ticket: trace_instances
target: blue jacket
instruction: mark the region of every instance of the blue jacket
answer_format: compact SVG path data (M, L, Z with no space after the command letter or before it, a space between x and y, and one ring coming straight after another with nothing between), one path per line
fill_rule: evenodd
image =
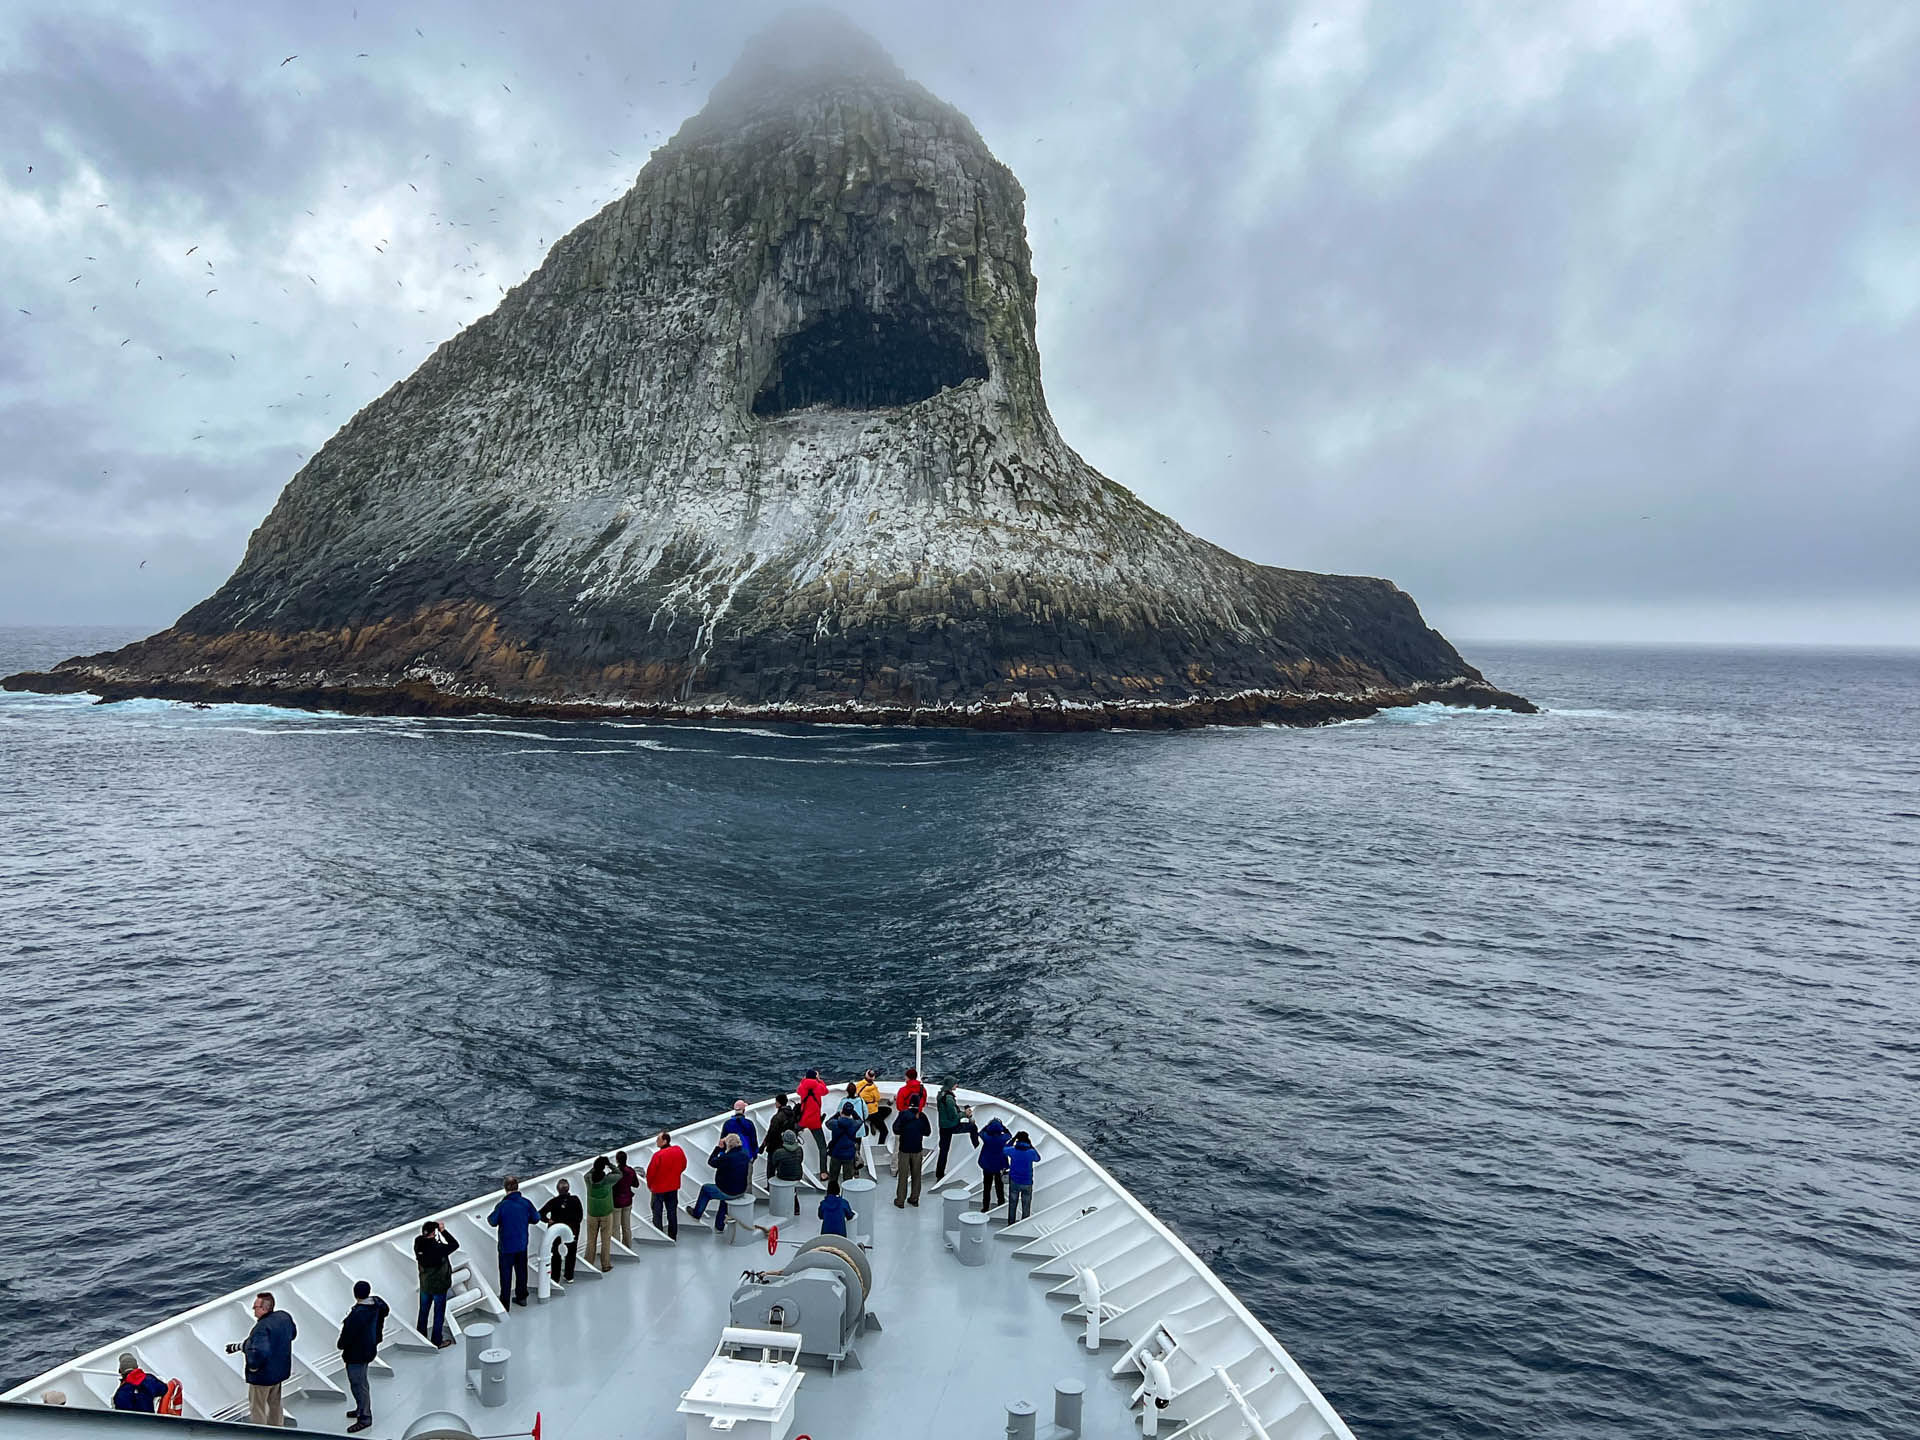
M156 1401L166 1393L166 1383L158 1377L136 1369L124 1375L111 1401L114 1410L156 1414Z
M522 1193L515 1191L504 1196L487 1217L487 1224L497 1227L499 1232L498 1247L501 1253L508 1255L527 1251L529 1227L538 1220L538 1212L530 1200Z
M820 1204L818 1212L822 1223L821 1233L846 1237L848 1233L847 1222L855 1213L843 1195L827 1195Z
M749 1115L734 1115L723 1124L722 1135L735 1134L741 1136L741 1147L750 1163L761 1153L757 1127Z
M714 1171L714 1183L723 1195L738 1196L745 1194L749 1189L752 1160L743 1146L730 1150L720 1145L710 1154L708 1162Z
M981 1147L977 1162L984 1173L1003 1173L1008 1167L1006 1148L1012 1137L1012 1133L1002 1120L994 1118L980 1132Z
M1030 1144L1021 1144L1017 1142L1007 1149L1007 1158L1010 1169L1009 1184L1017 1186L1029 1186L1033 1184L1033 1171L1035 1162L1041 1158L1037 1149Z
M843 1160L851 1160L857 1157L860 1140L864 1130L864 1123L858 1116L836 1115L828 1124L829 1135L828 1152L830 1157Z
M292 1369L292 1344L297 1334L297 1327L289 1312L275 1310L258 1319L243 1344L245 1383L260 1385L280 1384L290 1377Z

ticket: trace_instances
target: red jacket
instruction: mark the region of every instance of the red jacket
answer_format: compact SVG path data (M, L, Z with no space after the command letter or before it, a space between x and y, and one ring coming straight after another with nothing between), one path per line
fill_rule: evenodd
M896 1109L903 1112L912 1104L923 1110L926 1104L926 1088L918 1079L907 1081L898 1091L895 1098Z
M647 1162L646 1180L650 1194L677 1193L688 1162L684 1151L676 1144L656 1150Z
M796 1093L800 1101L799 1129L818 1130L822 1127L822 1101L829 1094L828 1086L817 1078L803 1078L796 1087Z

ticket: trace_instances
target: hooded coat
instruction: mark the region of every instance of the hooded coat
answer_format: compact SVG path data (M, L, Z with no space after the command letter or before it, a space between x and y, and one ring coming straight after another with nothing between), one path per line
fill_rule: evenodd
M796 1087L796 1094L800 1103L799 1128L818 1131L823 1125L823 1103L829 1092L828 1086L816 1077L809 1076L801 1080Z
M1008 1170L1006 1149L1012 1138L1012 1133L1002 1120L995 1118L980 1130L981 1147L978 1158L979 1166L984 1173L998 1173Z

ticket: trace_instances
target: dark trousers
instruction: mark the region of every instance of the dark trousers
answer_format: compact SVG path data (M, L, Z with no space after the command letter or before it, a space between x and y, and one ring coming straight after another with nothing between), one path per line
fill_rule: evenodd
M652 1224L658 1229L664 1230L670 1238L677 1239L677 1192L650 1192Z
M514 1303L525 1305L528 1299L528 1252L524 1249L513 1252L501 1251L499 1255L500 1280L499 1295L504 1306Z
M372 1421L372 1413L368 1375L368 1363L349 1363L344 1367L354 1401L356 1418L363 1421Z
M430 1294L421 1292L416 1329L425 1334L437 1345L443 1340L447 1298L447 1293ZM427 1330L431 1312L431 1331Z
M818 1157L820 1172L826 1172L828 1164L827 1143L825 1139L823 1128L814 1128L807 1131L814 1141Z
M888 1118L889 1112L884 1110L876 1109L868 1117L867 1123L870 1130L876 1137L884 1140L889 1133Z
M829 1160L828 1165L829 1178L842 1181L853 1178L857 1172L859 1163L857 1159L836 1157Z
M982 1207L983 1212L992 1209L995 1203L1006 1203L1006 1171L983 1172Z
M552 1271L560 1273L560 1278L569 1281L575 1279L578 1243L556 1239L553 1244Z
M951 1129L944 1127L940 1128L940 1139L935 1174L936 1181L944 1177L948 1164L950 1146L955 1136L964 1133L969 1135L975 1148L980 1144L977 1125L970 1123Z

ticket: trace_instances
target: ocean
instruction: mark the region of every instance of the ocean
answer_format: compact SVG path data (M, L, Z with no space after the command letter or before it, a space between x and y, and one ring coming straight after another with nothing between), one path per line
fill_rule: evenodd
M1547 707L1539 717L1420 708L1321 729L1056 736L348 717L0 694L0 979L7 1103L0 1111L0 1366L9 1382L278 1268L610 1143L790 1085L804 1067L900 1069L926 1016L929 1069L1034 1105L1082 1141L1232 1284L1366 1440L1465 1437L1903 1437L1920 1435L1920 1033L1920 653L1462 647L1494 679ZM0 674L125 641L128 633L0 630Z

